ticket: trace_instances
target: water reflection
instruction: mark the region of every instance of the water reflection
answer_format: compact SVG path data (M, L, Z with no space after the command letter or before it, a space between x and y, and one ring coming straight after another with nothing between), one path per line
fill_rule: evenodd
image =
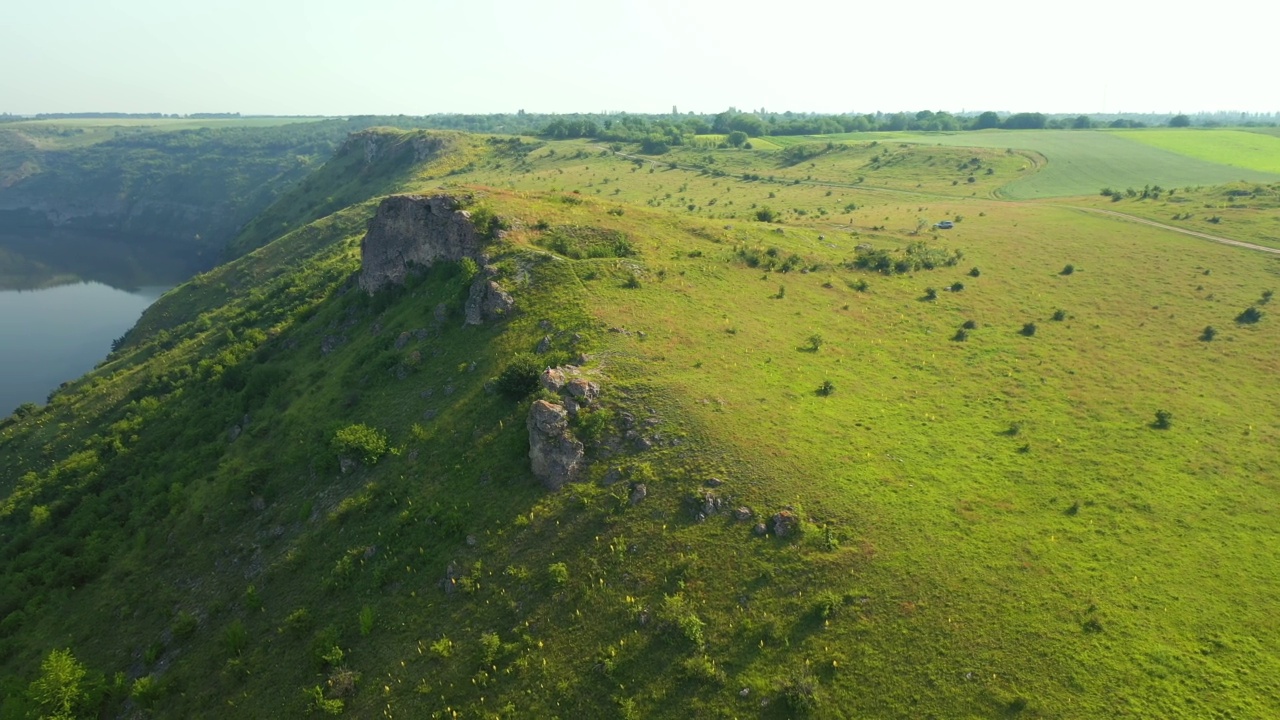
M112 341L125 333L149 306L169 288L201 269L197 264L162 248L135 247L118 241L70 237L0 236L0 418L25 402L43 403L54 388L89 371L108 354Z

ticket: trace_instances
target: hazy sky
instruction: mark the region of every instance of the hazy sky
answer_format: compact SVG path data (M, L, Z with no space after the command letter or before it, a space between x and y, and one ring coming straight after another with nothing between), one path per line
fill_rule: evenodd
M719 111L728 108L831 112L930 109L1074 112L1242 110L1280 112L1275 0L1248 0L1217 5L1138 0L980 1L796 0L762 3L719 0L543 0L388 0L377 2L322 0L65 0L59 3L6 2L0 29L0 111L15 113L101 111L189 113L236 111L248 114L371 114L528 111Z

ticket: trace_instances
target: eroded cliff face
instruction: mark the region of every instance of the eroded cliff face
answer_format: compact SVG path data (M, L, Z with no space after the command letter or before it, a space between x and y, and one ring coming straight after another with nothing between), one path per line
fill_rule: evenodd
M368 231L361 244L362 264L359 283L363 290L372 294L389 285L402 283L415 266L425 268L439 261L458 261L466 257L481 262L482 237L456 199L446 195L396 195L384 199L368 226Z

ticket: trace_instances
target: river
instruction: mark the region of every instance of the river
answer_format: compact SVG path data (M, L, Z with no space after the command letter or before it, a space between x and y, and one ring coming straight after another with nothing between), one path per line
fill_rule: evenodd
M185 276L169 262L150 268L145 253L114 253L109 259L96 257L62 240L55 244L28 236L18 239L0 236L0 418L25 402L43 404L52 390L67 381L77 379L105 358L113 341L133 326L144 310Z

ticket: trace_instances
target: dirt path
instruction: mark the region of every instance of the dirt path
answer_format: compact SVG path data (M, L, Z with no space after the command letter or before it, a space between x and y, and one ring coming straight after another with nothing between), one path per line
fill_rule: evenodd
M1219 243L1276 255L1280 255L1280 249L1263 246L1173 226L1118 212L1093 208L1074 206L1058 206L1086 212L1112 216L1129 221L1147 225Z

